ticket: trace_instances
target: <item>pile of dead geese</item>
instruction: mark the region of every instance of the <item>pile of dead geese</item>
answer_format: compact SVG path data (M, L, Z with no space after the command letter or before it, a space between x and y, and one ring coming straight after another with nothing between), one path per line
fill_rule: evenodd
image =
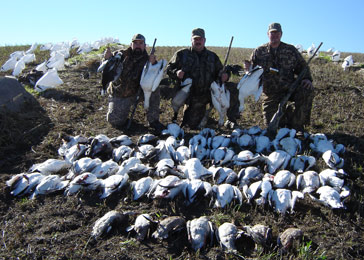
M80 192L95 191L101 200L111 196L120 196L122 188L130 188L131 200L136 201L144 199L157 200L174 200L178 195L187 206L207 198L214 208L224 208L231 204L237 205L249 204L268 205L279 214L285 214L293 212L296 200L305 198L305 194L314 201L335 209L345 207L344 203L350 192L345 179L347 175L343 170L344 161L342 156L346 148L341 144L337 144L321 133L313 134L306 133L298 138L294 129L283 128L279 129L274 139L267 136L266 130L256 126L246 129L235 129L229 134L217 135L214 129L205 128L186 141L183 129L173 123L168 125L159 137L152 134L143 134L135 144L127 134L111 138L101 134L93 137L67 136L58 150L59 157L32 165L27 172L15 175L5 183L13 196L28 196L32 199L56 192L63 192L65 196L76 196ZM234 252L236 239L243 235L251 237L255 242L264 246L271 232L270 228L262 225L240 229L231 223L225 223L216 229L206 216L186 221L183 217L173 216L159 222L158 227L152 236L157 239L165 239L172 230L186 229L192 249L198 250L204 246L208 237L216 235L222 248ZM112 223L121 222L126 219L128 214L115 211L110 211L95 223L91 237L98 238L110 229ZM145 239L147 231L155 220L148 214L141 214L128 229L136 231L138 240ZM320 172L315 172L317 160L322 160L327 167ZM289 229L292 234L286 236L292 238L302 236L301 230ZM289 238L280 238L281 243Z

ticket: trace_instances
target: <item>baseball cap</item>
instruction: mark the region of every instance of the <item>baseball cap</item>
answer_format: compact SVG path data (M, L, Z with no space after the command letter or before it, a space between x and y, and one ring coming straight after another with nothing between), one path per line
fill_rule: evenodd
M268 28L268 32L275 31L282 32L281 25L278 23L271 23Z
M192 38L199 37L205 38L205 33L203 29L199 28L196 28L192 30Z
M144 41L145 44L145 37L141 34L135 34L132 39L132 42L136 40L140 40Z

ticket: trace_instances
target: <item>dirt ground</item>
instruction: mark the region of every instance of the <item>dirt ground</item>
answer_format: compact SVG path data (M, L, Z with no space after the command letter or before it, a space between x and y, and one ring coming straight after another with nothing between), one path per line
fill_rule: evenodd
M61 137L65 135L82 135L89 137L104 134L112 138L124 133L130 136L135 143L140 135L149 131L142 107L139 105L130 130L112 128L105 120L107 109L107 98L99 95L100 75L91 70L85 79L86 66L68 68L58 73L65 83L61 87L44 92L37 97L40 106L26 107L22 113L15 115L1 115L1 137L6 146L1 148L0 169L0 186L2 190L0 194L0 259L242 259L236 255L224 253L216 242L205 250L195 253L188 246L186 230L182 230L164 241L157 241L151 238L141 242L135 240L132 233L126 233L125 226L120 226L104 237L96 241L90 240L90 236L94 223L107 212L114 209L121 212L148 213L157 218L165 216L182 216L188 220L204 215L209 216L215 223L232 222L238 226L264 224L272 228L274 239L288 227L299 227L303 232L305 242L312 241L310 251L305 254L296 251L284 256L279 256L275 240L271 249L264 252L254 250L243 240L239 246L239 254L245 258L276 259L284 258L288 259L321 259L347 259L364 259L364 245L363 222L364 210L362 165L363 155L363 135L358 133L338 132L326 132L335 140L347 147L345 155L346 169L351 174L347 181L352 193L345 203L347 210L333 210L313 202L308 197L297 202L294 213L283 216L273 212L271 208L245 204L239 208L232 206L222 210L209 207L209 201L201 201L186 207L179 198L171 202L159 202L145 199L137 202L131 200L129 188L101 201L94 192L82 192L76 196L66 197L62 192L41 197L35 200L13 197L4 183L15 174L27 171L31 165L53 158L59 158L57 151L62 142ZM322 102L316 106L311 132L325 132L325 122L317 119L325 113ZM238 122L241 128L264 124L260 115L255 117L242 117ZM168 124L172 116L172 111L167 101L162 101L161 123ZM325 101L325 95L334 92L335 86L330 85L326 88L320 87L318 93L321 99ZM245 112L261 115L260 104L250 104ZM362 103L362 97L357 97L355 89L344 89L355 99ZM185 129L187 139L198 132ZM217 128L216 118L208 122L209 127ZM221 128L217 133L232 133L229 129ZM349 119L340 118L351 122L357 120L348 114ZM128 225L133 223L134 217L130 216Z

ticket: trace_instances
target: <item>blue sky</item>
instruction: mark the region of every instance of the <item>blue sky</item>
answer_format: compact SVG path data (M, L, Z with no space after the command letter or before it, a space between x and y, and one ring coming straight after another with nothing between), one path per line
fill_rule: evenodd
M296 45L301 44L306 50L313 42L316 46L323 41L322 51L332 48L345 52L359 52L364 53L364 21L362 17L364 10L364 0L331 1L321 0L292 1L288 0L264 1L228 0L224 1L206 0L184 0L180 1L148 0L123 1L65 0L60 1L26 0L2 1L0 21L1 25L0 46L69 41L75 38L81 43L94 41L106 37L119 38L120 43L129 44L134 33L141 33L147 38L147 43L152 44L155 37L159 46L190 46L191 29L198 27L204 28L206 33L206 46L227 46L234 35L233 47L254 48L268 41L266 32L269 22L281 22L283 33L282 41Z

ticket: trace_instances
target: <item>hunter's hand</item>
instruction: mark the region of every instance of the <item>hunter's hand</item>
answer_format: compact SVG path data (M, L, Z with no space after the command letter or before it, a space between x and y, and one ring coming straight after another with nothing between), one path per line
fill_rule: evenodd
M185 72L181 70L178 70L176 74L179 79L183 79Z
M150 54L149 58L149 62L153 65L157 63L157 60L155 55L154 54Z
M303 79L305 80L302 80L301 85L306 89L313 89L313 85L311 81L307 79Z

